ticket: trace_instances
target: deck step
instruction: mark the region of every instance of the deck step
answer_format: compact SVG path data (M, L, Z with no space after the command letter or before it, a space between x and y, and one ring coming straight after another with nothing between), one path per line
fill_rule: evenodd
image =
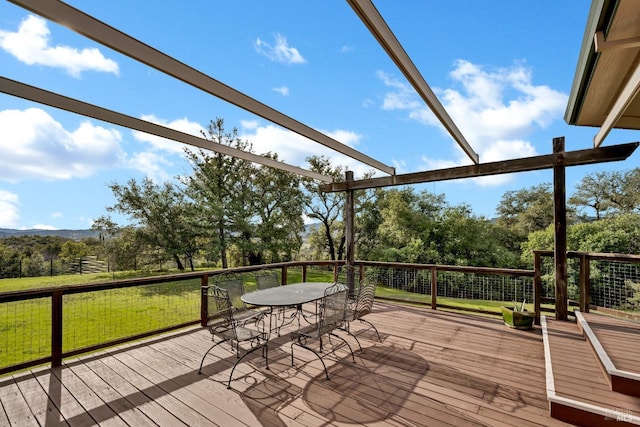
M632 396L612 390L600 364L596 358L589 342L585 339L579 326L573 321L558 321L543 316L541 320L542 326L545 356L547 396L552 417L573 424L585 426L627 426L640 425L640 397Z
M594 351L612 390L625 394L640 397L640 324L624 320L592 313L583 313L576 311L577 324Z

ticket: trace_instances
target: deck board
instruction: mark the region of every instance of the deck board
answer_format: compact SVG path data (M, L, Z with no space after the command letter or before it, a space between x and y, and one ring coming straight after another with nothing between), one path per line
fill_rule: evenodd
M553 320L548 320L552 364L555 381L555 390L557 395L565 397L613 411L622 408L636 414L640 413L640 398L629 396L611 391L609 383L606 379L593 351L576 324L572 322L561 322Z
M433 310L376 301L373 312L368 317L380 331L382 342L377 342L375 334L357 321L350 326L365 350L356 354L356 363L352 363L348 350L333 339L324 358L332 380L325 380L322 365L311 352L296 348L292 367L288 331L270 341L269 370L258 351L237 366L230 391L225 386L235 355L223 343L205 359L202 376L197 374L202 356L212 343L207 329L193 328L67 360L60 369L40 368L0 379L0 424L48 425L271 426L313 427L318 426L497 426L563 426L568 425L550 417L545 388L544 353L540 330L518 331L506 328L500 320ZM357 350L356 339L341 332L342 336Z
M591 328L604 348L617 369L640 374L640 323L620 319L595 313L582 313Z

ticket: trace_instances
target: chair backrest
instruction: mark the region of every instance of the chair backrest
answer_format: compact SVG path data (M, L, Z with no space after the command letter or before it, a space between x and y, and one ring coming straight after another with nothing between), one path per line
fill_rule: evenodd
M369 280L365 280L360 286L356 301L353 320L356 320L371 312L373 306L376 288L375 282Z
M319 331L321 335L335 329L341 327L345 315L347 300L347 287L341 284L334 284L326 289L320 305L319 320Z
M207 295L208 299L208 309L209 329L212 334L219 334L232 332L235 338L235 324L233 316L234 307L233 308L228 290L227 290L214 285L209 287Z
M258 290L276 287L280 285L280 281L279 279L278 272L274 270L260 270L255 273L256 285Z
M244 284L242 276L232 273L228 273L222 275L214 276L212 279L213 284L218 287L227 290L232 305L236 311L240 311L246 309L240 297L244 294Z

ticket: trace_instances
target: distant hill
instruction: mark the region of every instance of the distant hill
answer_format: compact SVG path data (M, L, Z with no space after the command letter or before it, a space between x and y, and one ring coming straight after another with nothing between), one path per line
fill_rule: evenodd
M44 236L57 236L74 240L79 240L83 238L90 237L99 238L99 232L88 229L73 230L63 229L50 230L48 229L26 229L24 230L0 228L0 238L27 236L37 235ZM305 230L302 237L306 240L309 234L319 227L321 227L319 223L305 225Z
M26 230L8 229L0 228L0 238L27 236L37 235L44 236L57 236L74 240L79 240L88 237L98 237L99 233L90 229L78 230L69 230L61 229L57 230L41 229L24 229Z

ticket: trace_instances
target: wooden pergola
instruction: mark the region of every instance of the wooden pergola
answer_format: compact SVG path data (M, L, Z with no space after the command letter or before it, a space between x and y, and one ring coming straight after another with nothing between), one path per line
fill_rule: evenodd
M472 165L397 175L394 168L353 149L318 131L158 50L63 2L46 0L8 0L17 5L67 27L93 40L192 86L383 172L386 176L362 180L353 180L353 173L348 171L344 182L333 182L333 178L295 166L217 144L213 147L209 141L95 105L0 76L0 92L205 149L215 151L315 179L324 183L319 189L328 192L345 191L347 196L345 216L347 228L347 278L349 287L353 287L354 244L353 191L360 189L422 183L545 169L554 169L556 298L556 318L564 320L567 316L566 200L565 181L565 167L624 160L634 152L639 143L601 147L601 143L612 127L639 129L640 123L640 100L636 101L636 95L640 88L640 4L633 0L593 0L566 117L567 124L601 126L592 148L569 152L564 152L564 137L554 138L552 154L482 164L478 155L462 134L373 4L371 0L346 0L451 136L471 160Z

